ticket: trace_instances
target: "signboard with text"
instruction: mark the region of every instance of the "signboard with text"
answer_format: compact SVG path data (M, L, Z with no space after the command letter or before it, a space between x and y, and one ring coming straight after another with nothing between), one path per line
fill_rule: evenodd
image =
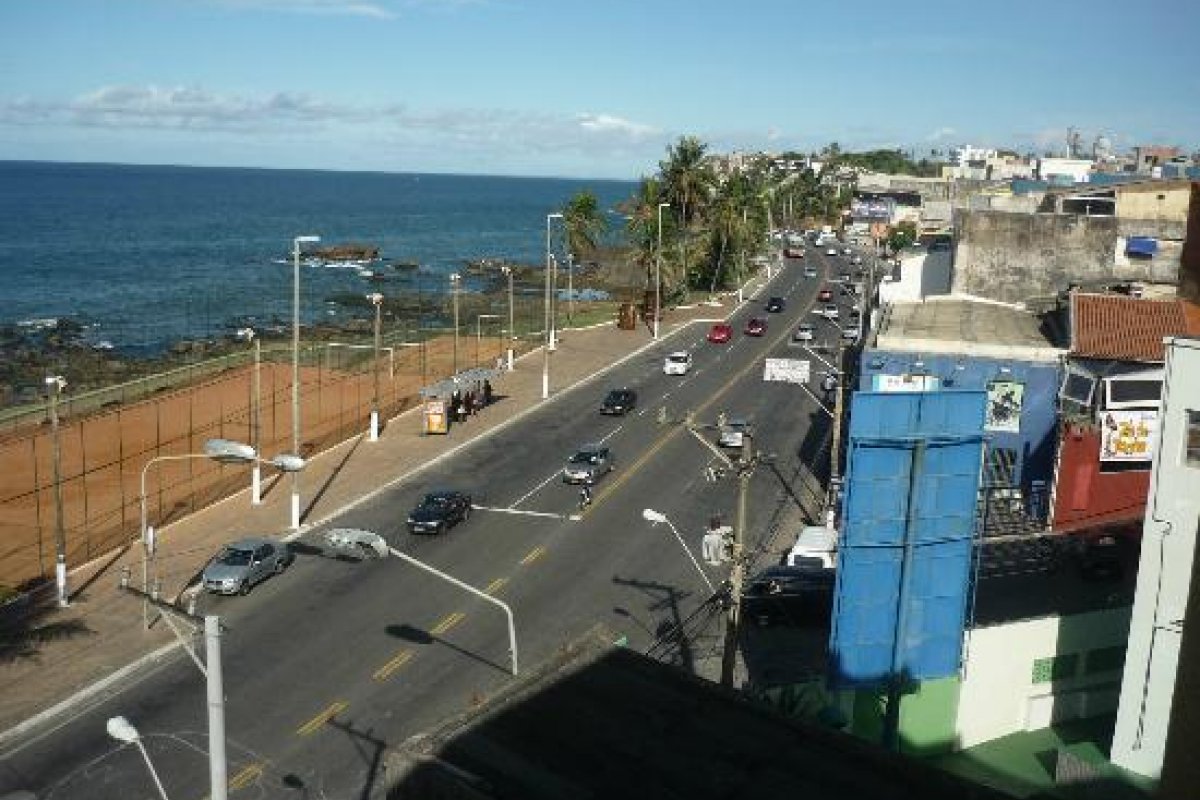
M763 380L792 383L806 384L810 378L810 362L805 360L778 358L766 358L764 367Z
M1110 410L1102 413L1099 460L1107 462L1124 462L1151 461L1153 457L1153 445L1158 425L1158 415L1156 410Z

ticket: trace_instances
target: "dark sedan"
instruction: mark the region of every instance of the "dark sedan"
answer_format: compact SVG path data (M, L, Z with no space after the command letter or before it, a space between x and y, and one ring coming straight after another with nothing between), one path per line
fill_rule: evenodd
M762 626L779 624L786 625L820 624L827 623L831 611L836 572L831 569L816 569L800 567L772 566L749 580L742 596L742 611L744 618Z
M427 533L440 534L457 524L467 520L471 512L471 496L455 490L440 490L426 494L419 504L409 514L407 520L408 527L411 533Z
M767 329L767 324L765 319L755 317L750 319L747 323L744 329L745 335L758 337L764 335Z
M783 298L778 296L773 296L766 302L765 310L770 313L779 313L783 311L785 306L785 302Z
M611 390L600 405L600 413L611 415L625 415L636 407L637 401L637 394L633 390L626 388Z

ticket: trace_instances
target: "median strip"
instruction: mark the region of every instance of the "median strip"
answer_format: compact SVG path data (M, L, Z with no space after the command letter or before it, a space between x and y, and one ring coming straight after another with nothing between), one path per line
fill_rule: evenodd
M401 650L391 659L373 673L373 679L380 682L386 680L397 670L406 664L412 658L413 654L411 650Z
M348 703L344 701L335 701L295 731L298 736L305 736L313 734L329 721L348 707Z
M430 632L435 635L439 635L444 634L464 619L466 615L461 612L454 612L446 617L437 624Z

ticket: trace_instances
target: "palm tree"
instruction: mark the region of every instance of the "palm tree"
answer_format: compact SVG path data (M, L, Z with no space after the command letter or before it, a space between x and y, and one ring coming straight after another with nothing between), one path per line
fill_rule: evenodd
M658 223L659 219L658 207L662 197L662 184L657 178L643 177L639 184L637 194L619 209L627 215L626 232L633 249L634 260L645 269L645 286L653 287L653 277L659 237ZM664 225L663 233L664 241L668 241L669 228ZM670 280L664 280L664 284L670 285ZM664 223L670 223L669 217Z
M595 251L599 240L607 228L607 222L594 193L585 189L578 192L571 198L562 210L566 241L568 251L578 257Z
M713 172L705 160L707 146L695 136L680 137L676 144L668 148L667 158L659 166L665 201L671 203L672 211L679 228L682 266L684 274L688 274L689 265L687 245L693 230L693 222L701 217L715 181Z

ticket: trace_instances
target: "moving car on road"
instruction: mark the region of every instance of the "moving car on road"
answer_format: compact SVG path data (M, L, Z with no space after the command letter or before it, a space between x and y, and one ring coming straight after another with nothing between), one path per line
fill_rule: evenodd
M817 277L817 272L815 267L809 266L805 266L803 272L804 278L813 278Z
M203 570L201 579L204 590L220 594L248 594L254 585L275 574L282 573L292 562L294 555L286 543L260 537L250 537L235 541L224 546Z
M663 372L667 375L686 375L690 371L692 364L692 357L690 353L686 351L679 351L668 354L664 359Z
M824 253L828 256L837 256L838 252L837 248L833 247L829 247Z
M789 247L784 250L784 257L789 258L802 259L805 255L804 249L799 247Z
M414 534L425 533L442 534L451 527L467 520L471 512L471 497L459 491L446 489L434 491L425 495L417 506L408 514L407 523L410 532Z
M601 414L616 415L624 415L635 408L637 404L637 393L627 387L610 391L603 401L599 409Z
M764 335L767 329L767 321L762 318L754 317L749 319L744 329L745 335L758 337Z
M820 302L828 302L832 301L833 297L831 289L827 288L822 288L817 295L817 300Z
M829 320L836 320L839 316L839 310L837 306L833 304L828 304L816 310L817 313Z
M608 447L598 444L588 444L581 447L569 457L563 471L563 483L592 485L613 469L613 457Z
M732 326L727 323L721 323L715 323L711 328L707 336L708 341L714 343L728 343L732 337Z
M769 313L779 313L783 311L785 306L784 298L777 296L773 296L769 298L764 309Z
M814 325L810 323L801 323L797 328L793 336L793 340L799 342L810 342L814 340Z

